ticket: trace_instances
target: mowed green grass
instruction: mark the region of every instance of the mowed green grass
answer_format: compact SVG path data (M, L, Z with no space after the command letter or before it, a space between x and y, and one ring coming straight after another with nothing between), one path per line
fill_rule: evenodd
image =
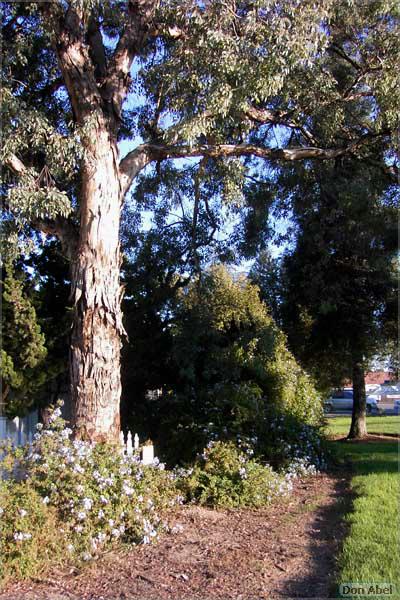
M367 431L371 434L400 434L400 416L379 416L371 415L367 417ZM341 416L327 419L328 423L327 430L328 434L342 435L346 436L350 430L351 416Z
M395 441L383 440L366 442L347 442L339 441L331 442L332 447L339 460L350 464L353 475L351 485L354 496L352 510L344 517L349 527L338 561L339 571L338 584L350 582L354 584L379 583L392 583L397 591L390 598L400 598L400 556L399 497L400 487L399 464L399 444ZM341 419L330 419L329 428L332 434L348 433L342 429L347 424ZM387 421L389 427L381 426L379 433L394 433L390 428L396 424ZM398 417L383 417L382 422Z

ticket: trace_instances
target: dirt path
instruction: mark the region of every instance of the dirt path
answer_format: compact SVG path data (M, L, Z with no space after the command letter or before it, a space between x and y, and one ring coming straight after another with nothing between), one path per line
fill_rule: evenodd
M76 575L55 573L44 582L27 582L14 585L0 594L0 600L40 600L44 599L103 600L136 598L140 600L197 600L220 599L251 600L271 598L327 598L331 596L336 554L344 533L341 518L346 509L349 496L346 480L324 474L296 484L294 493L285 506L274 506L264 510L214 511L197 507L184 507L175 514L173 522L179 531L166 535L155 546L144 546L128 551L111 554Z

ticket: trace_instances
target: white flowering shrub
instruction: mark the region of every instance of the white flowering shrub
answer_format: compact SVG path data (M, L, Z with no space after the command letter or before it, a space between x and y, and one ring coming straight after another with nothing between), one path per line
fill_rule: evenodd
M4 584L10 576L21 578L34 574L38 575L50 559L53 565L60 564L68 553L67 548L69 542L64 528L58 517L56 508L43 503L40 495L28 482L21 482L17 484L11 480L5 481L0 479L0 581Z
M17 555L23 560L22 555L38 543L37 536L41 533L37 523L51 523L53 536L65 550L71 561L88 561L96 557L106 548L123 542L148 544L156 538L163 523L162 513L177 502L177 493L173 474L165 470L163 464L155 459L152 465L142 465L138 453L128 456L122 453L120 448L71 439L71 430L66 428L59 407L52 414L48 427L44 428L39 424L33 443L22 451L8 448L3 461L3 472L8 473L8 479L3 485L3 491L0 495L3 554L11 572L22 574L30 571L19 566L17 570L9 557ZM9 492L15 500L5 502L4 498ZM29 503L23 499L29 497ZM19 553L20 547L25 552Z
M306 458L296 458L290 462L284 473L286 480L294 479L299 477L301 478L309 476L316 475L318 471L317 467Z
M26 577L37 574L49 565L68 561L73 564L94 560L106 549L126 542L132 544L147 544L155 540L165 523L164 516L169 508L186 500L192 502L215 507L260 507L288 497L292 490L294 479L315 474L320 465L319 454L314 452L316 442L311 440L308 428L296 434L301 443L289 443L284 435L285 422L276 421L276 437L281 445L278 452L286 452L288 460L277 470L255 457L260 442L256 437L242 441L211 441L190 469L177 468L169 472L156 458L152 465L142 465L138 454L125 455L120 447L92 443L71 439L71 432L61 417L61 411L58 407L52 412L47 428L39 424L33 443L23 448L14 448L9 444L0 449L2 477L0 481L0 578L4 581L9 577Z
M290 464L286 471L277 472L268 464L262 464L254 458L254 452L251 445L242 443L238 445L233 442L212 441L198 458L193 468L177 470L178 485L188 500L192 502L215 507L258 507L265 506L279 499L286 499L290 494L293 487L293 479L317 473L316 467L305 460L297 460Z
M312 425L301 421L289 413L282 412L276 413L272 410L266 414L261 433L257 440L256 449L258 454L267 458L274 467L282 469L288 468L291 463L301 460L306 464L314 465L319 470L326 469L326 457L328 449L321 425Z

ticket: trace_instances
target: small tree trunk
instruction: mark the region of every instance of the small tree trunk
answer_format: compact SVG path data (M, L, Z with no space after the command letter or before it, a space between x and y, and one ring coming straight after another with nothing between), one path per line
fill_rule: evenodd
M119 415L121 390L120 367L120 339L123 331L121 307L122 291L119 280L121 260L120 256L119 233L121 198L116 146L107 130L93 130L93 140L83 173L81 195L81 221L79 245L73 268L72 294L75 308L71 341L70 367L74 431L80 439L112 442L117 441L120 429L120 419Z
M353 366L352 372L353 382L353 400L352 419L350 431L347 439L361 439L367 436L366 417L366 401L365 378L363 365L361 361L355 360Z

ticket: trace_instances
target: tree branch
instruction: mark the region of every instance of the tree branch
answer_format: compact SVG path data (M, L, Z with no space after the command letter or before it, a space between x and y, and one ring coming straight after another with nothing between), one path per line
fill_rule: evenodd
M25 172L26 168L22 161L14 154L8 154L4 161L5 166L7 166L12 172L18 176L22 176Z
M53 13L54 5L50 2L43 2L38 4L45 25L57 23L54 47L69 96L77 120L82 123L88 118L95 108L102 105L102 100L95 76L95 66L89 54L89 47L85 42L83 29L81 25L83 19L78 4L71 3L62 20Z
M267 124L276 125L280 125L299 131L307 142L315 146L317 145L317 141L307 127L296 121L291 118L295 111L293 110L276 110L265 108L258 108L249 104L245 110L239 113L239 116L243 119L248 119L260 125ZM202 119L212 119L216 115L210 111L205 111L200 115Z
M244 114L245 116L249 118L253 121L262 124L268 123L279 124L283 121L287 119L294 111L288 111L274 110L262 108L257 108L253 106L249 105Z
M142 144L123 158L120 163L121 188L123 196L127 193L135 177L145 166L154 161L159 161L167 159L174 159L196 157L225 158L247 156L252 156L273 161L296 161L310 159L327 160L336 158L353 152L373 138L389 134L389 131L384 131L377 134L368 133L342 147L336 148L303 147L289 148L267 148L251 144L231 144L186 146L182 145L160 145L149 143Z
M261 109L251 106L245 111L245 116L251 119L251 120L260 124L266 124L268 123L278 125L282 125L297 130L302 133L305 139L310 143L316 146L316 140L310 131L303 125L289 118L292 113L293 115L293 111L284 111L265 109Z
M87 30L86 39L90 49L90 56L95 67L95 75L97 79L101 81L106 77L107 71L107 66L106 55L102 37L99 27L97 19L92 15L89 21Z
M109 64L108 75L103 87L102 95L108 102L112 103L114 112L120 117L122 104L128 92L130 81L130 70L134 59L140 52L149 34L155 9L157 8L159 0L130 0L128 3L128 22L125 29L120 38L116 48Z
M60 240L64 251L71 260L78 242L78 229L75 223L69 218L59 216L54 219L41 218L43 219L36 218L31 220L30 224L33 228L38 230L47 235L57 236ZM14 154L9 154L4 161L4 165L8 167L13 173L19 177L23 176L27 169L23 162Z
M328 48L328 52L329 50L335 53L348 63L354 68L358 71L363 71L363 69L362 65L357 62L356 60L349 56L341 46L336 43L332 43Z
M135 149L127 154L120 162L119 166L122 197L123 198L130 188L133 181L139 172L154 160L157 160L150 145L145 143L140 145Z

